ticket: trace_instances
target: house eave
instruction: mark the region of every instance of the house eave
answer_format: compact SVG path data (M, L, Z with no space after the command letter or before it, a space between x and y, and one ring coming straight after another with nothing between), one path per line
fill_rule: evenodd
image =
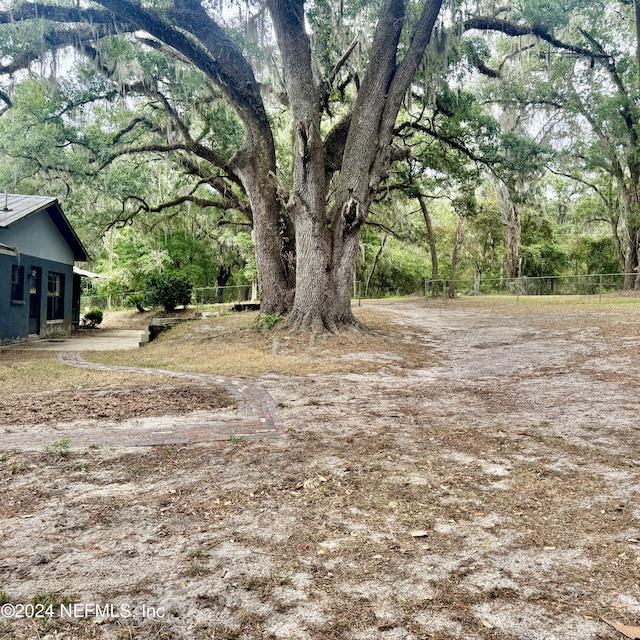
M11 246L0 243L0 255L7 255L11 256L16 257L20 254L19 253L16 247L11 247Z

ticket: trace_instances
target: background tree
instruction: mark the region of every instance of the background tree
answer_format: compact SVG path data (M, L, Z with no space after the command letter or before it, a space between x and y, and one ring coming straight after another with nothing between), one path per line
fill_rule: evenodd
M501 66L484 66L486 74L500 80L502 100L514 107L524 104L537 106L539 117L552 118L554 114L560 116L554 131L557 148L571 150L558 158L570 158L569 164L555 166L555 170L595 186L600 181L598 174L608 174L615 185L618 212L609 215L615 242L620 238L624 260L623 269L628 275L625 284L627 288L639 286L638 273L640 151L636 124L640 113L640 88L638 35L640 28L636 3L620 0L612 4L584 1L562 3L551 1L543 3L527 2L520 7L520 16L531 27L527 29L505 20L484 24L472 19L466 24L474 28L489 28L512 37L518 33L528 39L527 71L509 79Z

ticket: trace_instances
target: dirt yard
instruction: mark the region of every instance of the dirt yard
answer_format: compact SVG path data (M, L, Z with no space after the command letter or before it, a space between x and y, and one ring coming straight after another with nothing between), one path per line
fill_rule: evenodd
M610 640L636 636L640 622L640 352L640 305L633 299L599 305L573 300L536 302L467 298L447 303L420 300L367 304L366 311L378 318L376 333L347 340L331 351L322 341L277 333L279 342L241 330L241 341L274 361L258 379L274 398L287 433L269 442L238 439L183 447L70 449L55 436L59 423L82 418L98 432L147 409L127 398L127 380L102 378L106 392L87 398L63 384L62 402L45 400L52 391L13 392L0 406L4 430L29 429L44 416L42 428L51 430L51 446L39 451L3 451L0 438L0 639L138 639L453 640ZM201 389L160 380L157 387L135 378L135 386L164 399L161 413L212 410L226 404L223 394L213 405ZM215 368L215 355L204 357L201 346L235 339L210 321L200 321L164 342L167 353L198 339L200 357L192 366ZM292 349L323 365L310 373L287 375L283 363ZM119 359L160 359L162 343ZM0 365L24 376L33 362L17 363L15 355Z

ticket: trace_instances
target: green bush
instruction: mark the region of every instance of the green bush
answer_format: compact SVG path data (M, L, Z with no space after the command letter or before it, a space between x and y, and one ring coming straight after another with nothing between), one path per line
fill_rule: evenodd
M597 274L618 273L623 267L619 264L614 241L612 237L606 237L598 239L594 239L589 237L582 237L577 240L573 249L570 255L572 262L581 270L580 272L588 274Z
M144 304L144 295L140 293L132 294L126 297L124 301L125 305L129 306L133 306L137 309L139 313L145 313Z
M93 309L88 312L84 315L84 324L90 328L94 328L98 325L103 321L103 312L97 309Z
M177 306L187 306L191 301L193 285L190 280L186 275L176 272L163 272L165 273L151 275L146 281L143 294L144 304L153 307L162 306L166 312L174 311Z
M253 323L253 327L264 332L272 331L281 318L281 314L278 312L272 314L260 313L254 321Z

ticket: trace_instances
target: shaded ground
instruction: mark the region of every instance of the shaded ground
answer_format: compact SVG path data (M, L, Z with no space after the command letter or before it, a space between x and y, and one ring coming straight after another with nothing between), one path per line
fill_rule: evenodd
M468 300L453 303L391 303L375 308L393 322L374 347L330 356L352 364L351 373L315 373L303 376L265 375L259 379L277 401L288 437L268 442L236 441L142 450L94 449L74 453L59 447L36 453L4 452L0 466L0 594L11 605L36 601L55 606L53 619L0 621L0 638L175 638L416 639L603 640L623 637L602 619L640 625L640 533L638 432L640 428L640 374L638 370L638 306L532 306ZM61 602L116 607L107 615L59 615Z

